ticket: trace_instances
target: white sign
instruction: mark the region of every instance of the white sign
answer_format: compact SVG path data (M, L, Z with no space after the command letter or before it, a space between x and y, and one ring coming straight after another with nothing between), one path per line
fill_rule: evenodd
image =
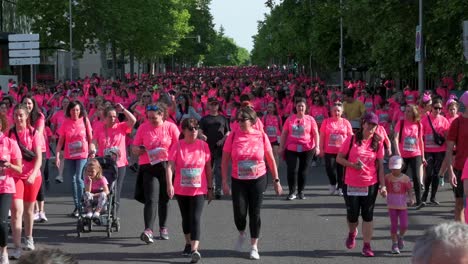
M28 41L39 41L39 34L11 34L7 36L9 37L8 38L9 42L13 42Z
M9 60L9 64L12 65L31 65L40 64L40 58L38 57L30 57L28 58L10 58Z
M39 42L9 42L8 47L10 50L23 49L39 49Z
M463 24L463 38L464 54L465 60L468 61L468 21L464 21Z
M38 49L32 49L28 50L10 50L9 52L9 56L10 58L17 57L39 57L40 55L40 53Z
M415 62L420 62L422 57L422 46L421 48L422 40L421 28L419 25L416 27L415 44Z

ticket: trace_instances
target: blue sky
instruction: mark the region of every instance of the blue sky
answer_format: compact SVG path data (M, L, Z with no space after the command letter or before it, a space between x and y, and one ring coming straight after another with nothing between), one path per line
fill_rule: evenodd
M269 13L269 9L264 4L266 0L212 0L210 7L213 17L213 21L215 24L215 29L218 30L221 24L225 30L225 35L234 39L234 40L238 46L246 48L250 52L253 47L253 41L252 36L257 33L257 21L264 19L264 14Z

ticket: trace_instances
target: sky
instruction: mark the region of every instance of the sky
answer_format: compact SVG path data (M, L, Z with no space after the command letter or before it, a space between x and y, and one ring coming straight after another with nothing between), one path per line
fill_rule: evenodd
M210 7L213 17L213 21L215 25L215 29L219 30L220 25L224 26L226 36L233 38L237 45L246 49L250 52L253 48L253 41L252 36L257 35L257 21L264 19L264 14L269 13L269 9L265 5L265 0L212 0Z

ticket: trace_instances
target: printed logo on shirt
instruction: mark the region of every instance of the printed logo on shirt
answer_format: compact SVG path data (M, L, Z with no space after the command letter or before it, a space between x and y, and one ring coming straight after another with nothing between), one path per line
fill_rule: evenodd
M406 151L412 152L417 151L417 145L416 147L417 139L416 137L409 136L404 139L403 150Z
M266 133L269 137L273 137L277 135L276 128L275 126L267 126L266 129Z
M305 129L303 125L301 124L294 124L296 125L292 125L292 136L297 138L301 138L305 136Z
M197 188L201 187L202 178L201 180L202 169L198 168L182 168L180 172L181 172L181 179L180 183L181 187L190 187Z
M330 134L328 145L328 146L333 147L341 147L343 142L343 136L339 134Z
M76 142L71 142L68 146L69 153L70 157L77 157L81 156L84 151L83 144L81 141L74 141Z
M147 152L150 162L151 165L154 165L159 163L163 161L166 161L168 156L167 151L165 148L161 148L157 147L157 148L152 149Z
M257 161L251 160L242 160L238 162L238 178L241 179L251 179L256 177L257 175L257 170L258 164L257 166Z

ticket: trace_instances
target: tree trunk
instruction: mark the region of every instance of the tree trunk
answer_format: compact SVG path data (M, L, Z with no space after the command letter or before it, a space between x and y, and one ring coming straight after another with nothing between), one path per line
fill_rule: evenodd
M106 43L101 42L97 45L99 45L100 54L101 66L101 70L100 74L102 74L105 78L109 78L109 75L107 59L107 47Z
M112 55L112 76L113 80L115 80L117 76L117 56L116 45L115 41L112 41L112 45L111 49Z
M130 69L130 73L133 78L134 71L134 69L135 59L134 54L132 49L129 50L129 55Z
M120 79L123 80L125 79L125 49L122 48L121 51L120 66L121 66L120 71Z

